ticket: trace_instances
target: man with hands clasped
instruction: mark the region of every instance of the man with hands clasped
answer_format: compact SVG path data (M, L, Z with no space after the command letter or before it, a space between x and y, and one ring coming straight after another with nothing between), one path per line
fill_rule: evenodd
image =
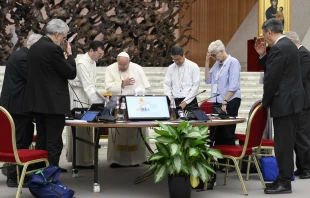
M209 45L208 50L206 57L205 72L205 80L206 84L211 84L211 96L219 94L218 96L211 98L211 101L215 107L220 107L224 111L230 116L237 117L241 101L240 80L240 75L241 67L239 61L235 58L231 56L226 53L224 44L220 40L216 40ZM211 138L215 141L215 145L221 145L225 144L230 145L235 145L235 133L236 125L229 125L225 126L221 126L217 127L216 132L211 134ZM210 58L217 60L209 72Z

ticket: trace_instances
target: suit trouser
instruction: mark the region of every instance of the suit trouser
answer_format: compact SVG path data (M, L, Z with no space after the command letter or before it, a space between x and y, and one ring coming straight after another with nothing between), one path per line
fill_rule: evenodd
M310 109L308 109L301 112L299 120L298 129L296 135L296 140L294 150L295 148L296 158L296 163L297 169L302 171L305 172L310 172L310 124L309 120L310 114Z
M279 170L278 180L281 181L290 183L292 179L294 170L294 159L293 153L297 129L298 127L298 121L300 114L298 113L280 117L273 117L274 131L274 144L275 154Z
M17 114L12 113L11 115L14 121L16 134L16 141L17 149L28 149L32 142L33 135L34 133L34 124L32 123L33 119L33 118L28 116ZM16 170L16 166L10 166L7 168L8 172L8 178L10 178L14 180L16 180L17 176ZM20 169L22 168L21 166Z
M48 152L48 160L50 164L51 165L58 166L61 153L61 152L63 148L62 133L64 128L65 122L65 115L57 114L35 114L36 124L37 130L36 149L45 150L49 151Z
M232 125L219 126L215 127L210 127L211 137L211 141L215 141L215 145L235 145L235 134L236 124L234 124ZM241 100L240 98L234 98L227 104L226 109L229 116L233 116L234 117L238 116L238 111L240 106ZM213 106L217 107L221 107L221 103L214 103ZM217 113L214 108L213 109L213 113Z

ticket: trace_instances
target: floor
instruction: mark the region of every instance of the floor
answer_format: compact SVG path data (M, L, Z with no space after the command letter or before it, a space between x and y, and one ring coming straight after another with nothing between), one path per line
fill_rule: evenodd
M99 165L99 180L101 191L100 193L93 193L93 170L79 170L79 174L77 178L72 178L70 167L70 163L66 161L64 154L62 155L60 164L62 168L67 168L69 172L65 173L61 173L60 180L62 182L68 187L74 190L76 198L89 198L93 197L110 198L169 198L167 179L165 179L159 183L155 184L152 177L141 184L136 185L133 183L135 178L142 175L147 172L148 165L141 165L135 168L127 168L111 169L107 163L106 158L106 148L100 149ZM214 197L218 198L225 197L235 198L236 197L244 197L237 175L234 173L229 174L228 185L224 186L223 183L223 173L218 173L217 185L213 190L197 192L193 189L191 198L199 198ZM310 180L302 180L296 177L296 181L292 182L293 192L292 194L281 195L281 197L293 197L304 198L309 196L310 192ZM271 195L265 195L258 177L257 174L251 174L249 181L246 181L246 185L248 192L248 197L255 198L273 196ZM0 173L0 186L1 198L14 198L17 188L8 188L6 185L6 177ZM27 188L23 190L21 198L29 198L32 196Z

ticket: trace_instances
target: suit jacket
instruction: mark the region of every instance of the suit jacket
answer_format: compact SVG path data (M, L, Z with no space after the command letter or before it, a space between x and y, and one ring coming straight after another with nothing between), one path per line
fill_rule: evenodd
M26 115L23 112L23 103L24 93L27 81L27 57L28 47L23 47L12 54L6 63L6 67L5 72L2 89L0 101L1 106L2 106L11 113Z
M294 43L287 38L283 37L270 49L270 53L261 59L260 58L259 63L266 66L266 70L264 79L263 96L262 103L264 107L270 107L271 117L279 117L301 112L303 108L304 102L304 92L301 77L300 60L299 56L298 49Z
M68 79L74 79L76 76L76 67L73 55L68 56L67 61L64 57L64 52L62 48L54 43L49 37L44 36L30 47L27 58L28 72L27 84L25 93L24 104L24 111L47 114L70 114L70 100L68 86Z
M310 107L310 52L303 46L302 45L299 49L300 60L301 72L303 85L305 93L305 109L309 109Z

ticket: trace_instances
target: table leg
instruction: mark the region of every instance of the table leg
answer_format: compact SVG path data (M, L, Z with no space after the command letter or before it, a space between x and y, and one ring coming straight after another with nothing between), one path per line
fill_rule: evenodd
M100 192L100 186L98 182L98 160L99 152L100 144L99 146L100 135L99 128L95 128L95 132L94 153L94 186L93 191L96 192Z
M76 127L72 126L71 128L72 134L72 148L73 146L72 150L73 148L72 159L72 177L77 177L78 175L78 170L76 168Z

